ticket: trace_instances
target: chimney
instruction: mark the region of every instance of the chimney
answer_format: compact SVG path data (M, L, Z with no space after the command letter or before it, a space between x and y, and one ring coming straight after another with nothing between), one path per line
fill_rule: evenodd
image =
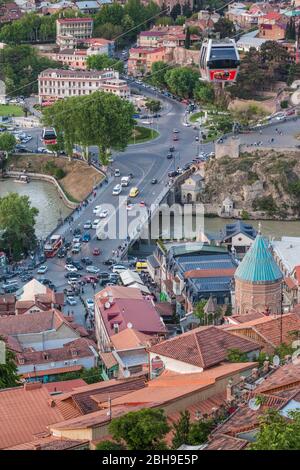
M228 383L226 387L226 400L227 402L231 402L234 399L232 391L233 385L233 383L231 379L228 382Z
M269 371L270 361L267 361L267 360L263 362L263 372L266 373Z
M251 374L252 378L257 379L258 377L258 370L257 368L253 368L251 372Z
M26 391L30 391L42 388L42 383L38 381L34 382L25 382L24 386L24 390Z

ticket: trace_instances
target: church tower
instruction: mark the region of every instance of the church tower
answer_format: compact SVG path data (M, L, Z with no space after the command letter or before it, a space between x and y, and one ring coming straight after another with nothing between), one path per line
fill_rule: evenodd
M261 312L268 312L271 314L280 314L282 303L282 282L283 276L279 268L274 259L266 241L259 231L254 242L242 260L235 273L235 315L241 315L253 312L253 310Z

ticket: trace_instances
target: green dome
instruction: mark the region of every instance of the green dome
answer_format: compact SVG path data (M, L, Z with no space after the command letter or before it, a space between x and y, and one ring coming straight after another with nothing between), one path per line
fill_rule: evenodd
M271 253L265 240L260 233L258 234L254 242L239 265L235 273L235 278L245 281L255 283L262 283L275 282L281 280L283 276Z

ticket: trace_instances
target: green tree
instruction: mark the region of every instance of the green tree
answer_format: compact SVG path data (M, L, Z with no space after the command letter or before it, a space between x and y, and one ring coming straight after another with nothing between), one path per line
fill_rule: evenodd
M174 20L171 17L167 16L161 16L163 17L159 17L155 22L156 25L167 26L173 25L174 24Z
M182 12L181 11L181 7L180 3L176 3L171 10L170 13L171 18L175 21L178 16L180 16Z
M95 27L109 23L113 25L120 25L122 21L125 14L124 12L124 8L120 4L116 3L113 3L109 5L103 5L100 10L95 16L94 21Z
M134 124L133 116L134 112L134 107L131 103L116 96L110 93L100 92L96 92L92 94L93 95L68 98L64 100L60 100L50 107L44 110L44 121L46 125L51 125L64 134L65 148L68 154L72 156L74 144L82 145L87 158L89 145L94 145L98 146L100 159L103 164L107 164L112 149L122 151L125 149L132 135Z
M186 33L184 46L186 49L190 49L191 43L191 36L189 27L186 28Z
M170 66L162 61L157 61L152 64L151 71L151 77L150 79L152 84L158 87L158 88L162 88L166 87L166 75L168 70L171 70L171 66Z
M280 44L276 41L267 41L260 47L260 60L266 71L267 78L271 84L276 81L281 80L285 81L287 79L290 59L287 50Z
M173 427L174 431L174 437L173 435L172 445L173 449L178 449L181 445L186 444L188 443L191 423L190 422L190 414L188 410L184 410L186 411L180 413L180 417L177 423L174 423Z
M171 92L183 98L189 98L193 96L195 86L199 79L199 74L191 69L187 67L181 67L168 70L165 76L167 85Z
M188 18L192 15L192 11L190 3L188 0L186 0L186 1L183 6L182 9L182 14L187 18Z
M161 103L159 100L149 99L145 102L145 107L152 113L157 113L160 111L161 107Z
M17 368L15 354L7 348L5 350L5 363L3 364L0 363L0 389L3 389L13 387L20 385L20 380L19 376L17 372ZM0 341L4 341L4 338L0 337Z
M222 38L231 37L235 32L235 28L234 23L227 18L221 17L220 17L218 21L214 24L214 32L219 33L221 40Z
M177 17L175 23L175 24L179 26L183 26L184 25L186 21L186 17L182 15L181 15Z
M255 442L249 445L251 450L300 450L300 411L294 411L289 414L289 419L287 419L280 414L278 410L272 409L268 409L266 413L261 417L259 429Z
M232 348L228 350L228 354L227 357L228 361L233 363L246 362L248 361L247 355L238 349L236 348Z
M16 141L15 136L8 132L4 132L0 134L0 150L5 152L7 159L8 154L14 150L16 143Z
M213 421L214 420L206 419L202 419L194 423L192 423L189 434L188 439L188 444L193 445L199 445L205 443L207 440L209 435L213 429L215 425Z
M6 85L7 93L12 96L21 95L28 96L33 93L37 92L37 78L40 72L50 67L58 68L59 64L47 58L38 56L36 50L32 47L25 45L8 45L0 50L0 66L1 74Z
M128 413L120 418L113 419L109 427L109 431L117 442L125 442L128 450L153 450L166 449L166 445L163 439L170 429L165 415L163 409L152 409L150 408Z
M96 445L96 450L105 451L115 451L126 450L126 449L122 444L114 442L109 440L105 440Z
M213 103L215 98L214 87L210 83L202 82L198 81L194 89L194 99L198 102L202 104L211 104Z
M193 314L194 314L194 316L200 320L200 322L204 324L205 322L205 315L204 308L207 302L207 300L203 299L196 303Z
M0 241L0 245L1 249L8 254L10 258L17 260L21 258L22 253L26 254L36 246L36 238L34 229L38 213L38 209L32 207L28 196L20 196L15 193L10 193L6 196L0 198L0 230L4 231L3 235Z
M119 72L119 73L123 73L124 69L124 65L122 61L108 57L108 55L104 54L98 54L96 55L92 55L87 57L87 68L90 70L102 70L106 68L111 68Z

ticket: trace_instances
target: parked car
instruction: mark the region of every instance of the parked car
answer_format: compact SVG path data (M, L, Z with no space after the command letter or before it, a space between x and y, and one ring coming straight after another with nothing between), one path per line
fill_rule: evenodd
M77 272L77 268L73 265L71 264L67 264L66 263L65 268L68 272Z
M47 272L48 268L46 265L42 265L42 267L41 265L37 271L37 274L45 274Z
M99 256L101 253L100 249L96 248L94 248L93 253L94 256Z
M87 266L92 264L92 260L88 257L85 257L81 258L81 263L82 263Z
M79 271L83 269L83 267L80 263L79 261L73 261L73 266L77 268L78 271L79 269Z
M88 222L87 220L83 226L84 229L91 229L92 227L92 223L89 219Z
M95 266L91 265L86 267L86 272L94 274L98 274L100 271L100 269Z
M151 181L151 184L157 184L158 181L157 178L153 178Z
M91 239L91 235L88 233L84 233L82 237L82 241L86 243L90 241Z
M98 225L100 221L100 219L96 219L93 221L92 228L93 229L97 229Z
M83 277L83 280L87 283L97 283L99 281L98 277L91 275L87 275Z
M108 216L109 212L106 208L105 210L103 210L99 213L99 217L102 218L106 218Z
M96 205L93 209L93 213L96 214L97 214L102 210L101 205Z
M173 154L172 153L168 153L167 155L167 159L172 159L173 158Z
M113 188L112 195L119 195L121 193L122 189L121 185L119 184L117 185Z
M123 265L114 265L112 268L112 272L115 273L119 273L128 269L129 268Z
M75 297L73 296L67 296L66 300L68 304L68 305L72 306L77 305L77 301Z
M86 305L89 310L93 310L94 308L94 303L93 299L86 299L85 304L86 302Z

